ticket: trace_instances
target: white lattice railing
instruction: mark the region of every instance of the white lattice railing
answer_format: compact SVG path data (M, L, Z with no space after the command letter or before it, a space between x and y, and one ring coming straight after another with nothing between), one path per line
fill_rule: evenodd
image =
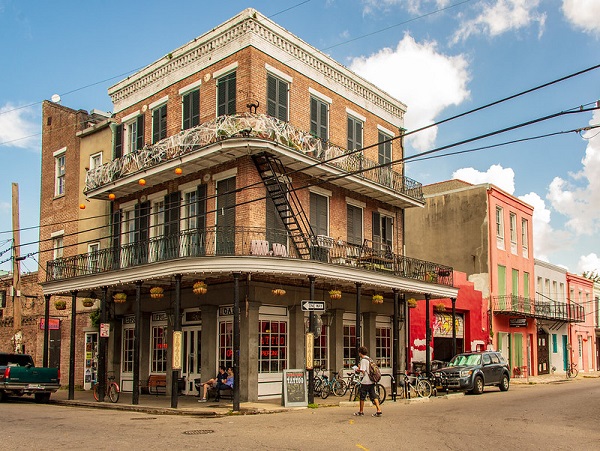
M211 121L181 132L135 152L130 153L88 171L86 176L85 193L115 181L122 177L150 168L198 150L222 140L230 138L245 137L270 140L286 146L298 152L324 162L338 156L335 160L325 163L340 169L376 183L419 200L423 198L421 184L387 167L378 167L376 162L366 159L361 152L351 153L340 147L331 145L307 132L298 129L288 123L266 115L245 113L231 116L221 116Z

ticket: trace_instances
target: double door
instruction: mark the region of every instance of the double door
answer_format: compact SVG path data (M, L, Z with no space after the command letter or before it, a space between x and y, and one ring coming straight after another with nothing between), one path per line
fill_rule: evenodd
M182 376L185 377L185 387L182 394L189 395L194 395L198 393L194 385L194 380L201 377L201 326L183 327L183 363Z

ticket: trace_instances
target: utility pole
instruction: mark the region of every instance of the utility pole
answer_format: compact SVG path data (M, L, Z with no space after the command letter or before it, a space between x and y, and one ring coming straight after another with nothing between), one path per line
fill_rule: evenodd
M13 239L13 316L14 335L13 338L15 353L23 353L22 332L22 316L20 294L20 261L19 254L20 242L19 209L19 197L18 184L13 182L12 185L12 217Z

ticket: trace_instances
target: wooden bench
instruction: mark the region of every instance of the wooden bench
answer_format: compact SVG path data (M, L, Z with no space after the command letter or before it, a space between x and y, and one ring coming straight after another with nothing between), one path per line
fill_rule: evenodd
M215 401L221 399L228 399L233 400L233 389L228 387L226 388L221 388L218 394L216 387L213 387L208 390L207 396L207 400L211 398L215 399Z
M166 375L162 374L158 375L150 375L147 382L146 386L149 394L154 394L158 396L160 394L166 394Z

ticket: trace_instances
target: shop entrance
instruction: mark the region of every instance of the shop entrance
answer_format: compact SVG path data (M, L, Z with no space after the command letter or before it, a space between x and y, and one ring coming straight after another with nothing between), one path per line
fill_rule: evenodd
M84 379L84 390L91 390L93 382L97 381L97 370L98 358L97 354L98 350L98 332L87 332L85 334Z
M198 393L194 385L194 379L201 378L201 326L183 327L183 364L182 375L185 379L185 387L182 394L189 395L194 395Z
M537 334L538 346L537 355L538 353L538 374L549 374L549 353L548 338L548 334L544 329L539 329Z

